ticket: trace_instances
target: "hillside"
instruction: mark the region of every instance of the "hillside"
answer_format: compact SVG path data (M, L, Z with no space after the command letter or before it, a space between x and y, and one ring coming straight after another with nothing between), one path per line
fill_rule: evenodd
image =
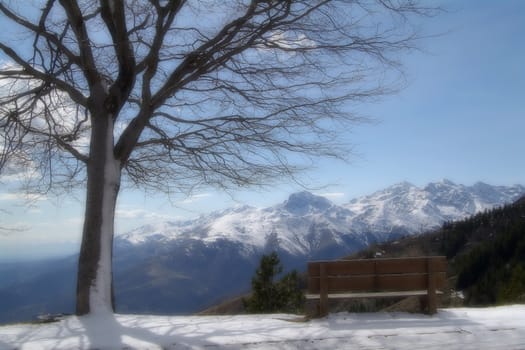
M483 212L462 220L444 223L440 229L417 235L412 235L381 243L374 244L343 259L361 259L387 257L405 257L431 255L446 255L449 262L448 278L449 288L441 299L441 306L467 305L474 306L484 306L525 302L525 196L514 203ZM417 311L419 307L417 300L400 301L401 299L344 301L333 303L332 310L375 311L383 309L390 310ZM206 310L201 313L211 315L234 314L244 311L240 298L234 298Z
M449 261L449 276L452 288L463 292L465 305L490 305L517 302L525 302L525 196L514 203L480 213L463 220L444 223L442 228L426 234L408 237L374 245L365 250L353 255L348 258L362 258L378 256L387 257L427 255L446 255Z

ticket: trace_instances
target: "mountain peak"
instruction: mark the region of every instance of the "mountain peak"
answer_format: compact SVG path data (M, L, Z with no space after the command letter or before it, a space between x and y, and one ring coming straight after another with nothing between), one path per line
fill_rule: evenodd
M397 190L408 190L416 187L415 185L407 181L402 181L402 182L395 184L389 187L388 189Z
M457 186L455 185L457 184L452 181L448 179L444 178L437 182L440 184L446 185L449 186Z
M311 212L320 212L324 211L332 206L332 204L330 201L323 197L315 195L307 191L301 191L293 194L289 196L288 200L284 201L283 207L289 212L295 215L303 215L307 214Z
M461 187L465 187L464 186L456 184L456 183L448 179L445 178L440 180L440 181L428 183L423 189L428 192L431 193L440 193L447 192L454 189Z

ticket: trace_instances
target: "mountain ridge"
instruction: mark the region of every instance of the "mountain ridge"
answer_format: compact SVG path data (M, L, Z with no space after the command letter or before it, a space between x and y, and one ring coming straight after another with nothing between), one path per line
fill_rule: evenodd
M312 255L315 251L315 241L318 245L325 245L329 242L343 246L346 239L361 240L365 246L370 240L382 241L397 235L415 234L437 228L447 221L458 220L499 205L512 202L525 192L525 187L520 185L508 186L494 186L479 182L471 186L459 185L445 179L438 182L429 183L423 187L418 187L408 182L402 182L365 196L360 197L340 205L334 204L324 197L304 191L291 194L284 202L265 208L257 208L250 206L235 207L202 215L196 219L177 222L165 222L138 228L116 237L117 244L125 241L132 244L143 244L148 241L166 242L173 240L197 239L209 243L222 239L229 240L251 246L255 249L263 249L269 245L277 246L293 255Z

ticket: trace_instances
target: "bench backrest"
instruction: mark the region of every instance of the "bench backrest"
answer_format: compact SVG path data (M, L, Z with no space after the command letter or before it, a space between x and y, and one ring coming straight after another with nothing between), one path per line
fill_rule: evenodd
M347 260L327 261L316 261L308 263L308 293L317 293L360 292L405 291L435 289L440 289L445 286L447 265L446 258L442 256L434 256L430 257L398 258Z

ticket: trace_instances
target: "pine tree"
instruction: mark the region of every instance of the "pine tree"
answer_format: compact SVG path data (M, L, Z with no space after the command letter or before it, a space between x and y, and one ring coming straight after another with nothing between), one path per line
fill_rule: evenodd
M246 311L252 313L283 312L296 312L301 309L304 299L303 294L299 286L299 277L297 271L293 271L282 276L280 280L276 281L277 276L282 273L283 269L278 256L276 252L273 252L269 255L263 255L261 259L260 264L252 280L252 297L243 300Z

